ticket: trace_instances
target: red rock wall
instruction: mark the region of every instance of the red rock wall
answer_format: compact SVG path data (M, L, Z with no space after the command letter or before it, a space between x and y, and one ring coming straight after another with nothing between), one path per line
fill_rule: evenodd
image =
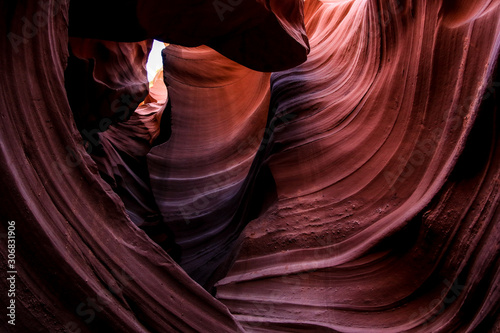
M212 273L226 258L242 227L234 218L245 189L244 182L261 141L269 107L270 89L270 74L253 71L226 58L208 47L188 48L172 45L164 49L164 74L172 109L172 136L165 144L155 147L148 156L148 162L153 192L161 212L170 228L176 236L176 243L182 248L181 266L200 284L207 285Z
M224 11L222 20L212 1L183 2L133 1L115 2L49 1L0 4L2 40L0 44L0 119L0 197L1 241L6 245L7 221L16 221L16 328L2 321L2 329L18 332L54 331L111 332L236 332L494 332L499 330L499 201L498 76L494 76L500 46L499 1L304 1L247 1ZM153 37L187 46L208 45L215 48L170 46L164 52L168 102L159 101L155 90L128 120L101 130L99 148L89 153L79 129L90 129L113 114L111 96L145 89L144 63L149 44L140 40ZM81 83L86 90L70 104L68 82ZM69 45L84 70L72 72ZM0 299L6 299L9 284L0 283ZM6 262L8 251L2 244L0 254ZM197 283L214 293L214 298ZM0 276L6 282L5 268Z
M415 1L306 1L305 19L312 52L304 64L272 76L272 96L277 116L291 115L294 119L276 129L268 161L276 183L279 200L264 214L249 224L244 232L242 250L227 277L218 283L218 296L248 331L274 331L407 332L493 331L498 312L498 264L499 144L494 92L498 82L491 82L500 44L499 8L492 5L485 11L472 5L447 6Z
M91 332L200 331L234 332L239 330L239 325L225 307L189 278L175 262L127 218L122 201L100 177L96 165L85 151L73 120L64 85L64 71L68 55L67 15L68 1L50 1L48 9L49 24L40 24L31 35L23 31L23 16L30 20L42 10L36 2L10 5L2 4L1 36L6 36L8 32L24 37L26 41L14 46L9 39L2 38L0 42L1 93L0 106L0 153L1 191L0 203L1 233L6 236L8 220L16 221L16 327L8 325L4 317L1 322L2 331L26 332L49 331ZM1 282L2 305L7 299L7 283ZM7 259L7 248L2 237L1 258L4 263ZM80 162L76 166L67 150L72 150ZM2 281L6 281L6 270L3 266L0 275Z

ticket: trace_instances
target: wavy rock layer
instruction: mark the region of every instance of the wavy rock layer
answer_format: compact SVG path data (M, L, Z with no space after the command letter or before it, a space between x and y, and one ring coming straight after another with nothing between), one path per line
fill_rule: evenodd
M147 58L152 46L152 40L135 43L122 43L72 37L69 41L70 55L65 73L65 85L68 97L77 127L82 133L83 139L90 142L93 146L97 146L99 132L103 132L112 124L128 120L139 104L148 95L147 76L145 68Z
M16 331L147 332L430 332L499 332L499 316L500 160L496 89L499 81L490 82L500 47L499 1L310 1L229 1L230 7L213 7L220 1L70 1L50 0L46 2L1 3L0 50L0 158L0 234L4 240L8 221L16 221ZM152 37L189 46L206 44L216 49L169 46L164 53L168 100L153 86L143 105L137 107L142 97L125 103L120 95L146 91L144 64ZM109 119L118 112L117 99L136 112L121 119ZM287 69L302 62L311 45L308 62L275 74L255 72ZM217 282L217 300L191 278L209 290ZM0 294L7 295L8 284L1 283ZM0 256L7 260L6 246L1 246ZM6 282L6 270L0 271L0 278ZM14 328L1 321L4 331ZM83 130L93 131L86 139Z
M149 40L135 43L123 43L77 38L72 37L69 44L70 55L65 73L65 85L69 102L87 152L96 163L101 176L120 197L131 220L174 257L178 259L178 248L174 243L174 236L165 223L162 215L157 206L152 192L146 158L153 145L168 139L170 132L170 106L167 102L167 94L161 72L149 86L149 95L145 66L153 41ZM160 131L163 118L164 131ZM75 153L71 151L74 158Z
M500 45L499 7L493 4L452 6L412 1L306 1L305 19L312 52L304 64L272 76L272 104L276 109L275 117L289 116L293 120L276 128L273 138L265 149L269 166L276 183L278 201L260 217L250 223L244 231L242 248L232 269L218 285L218 296L248 331L263 332L279 331L404 332L493 331L498 328L499 276L498 260L499 218L499 143L495 103L490 82Z
M170 102L172 106L172 136L166 143L152 149L148 157L152 189L163 217L176 236L176 242L182 249L181 265L199 284L206 285L214 271L226 258L243 227L234 218L246 187L244 182L263 136L270 96L270 74L253 71L226 58L208 47L188 48L170 45L163 50L165 82L168 88Z
M205 330L227 332L240 331L240 327L225 307L189 278L175 262L127 218L122 201L100 177L96 166L81 144L80 136L73 121L64 85L64 69L68 56L67 17L68 5L66 1L50 1L48 7L40 8L36 2L2 5L0 35L9 37L0 39L1 96L0 101L0 169L1 175L0 216L2 220L0 232L5 235L7 231L7 221L16 220L16 327L7 325L6 320L2 320L2 330L21 332L53 331L110 332L161 332L184 331L200 332ZM41 11L49 19L47 24L38 24L36 31L28 34L22 23L38 16ZM1 246L2 263L7 261L6 246ZM6 283L2 283L0 293L7 296ZM26 39L15 45L16 35ZM2 269L0 276L6 282L6 270ZM67 151L71 150L79 163Z

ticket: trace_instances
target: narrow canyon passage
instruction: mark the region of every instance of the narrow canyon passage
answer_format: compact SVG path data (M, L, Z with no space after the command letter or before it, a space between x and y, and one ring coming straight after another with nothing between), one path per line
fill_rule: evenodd
M0 295L6 306L14 303L14 316L2 319L1 331L20 332L500 332L499 310L500 168L497 64L500 47L500 10L499 1L325 0L115 1L47 0L0 4L3 20L0 47L0 175L1 257L15 262L15 274L3 268ZM154 39L167 44L161 53L163 68L149 83L146 67ZM15 256L6 244L15 237Z

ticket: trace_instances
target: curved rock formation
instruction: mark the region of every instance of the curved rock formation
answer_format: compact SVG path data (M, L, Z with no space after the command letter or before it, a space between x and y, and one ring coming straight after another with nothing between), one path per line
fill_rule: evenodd
M70 10L70 34L73 36L121 41L139 41L149 38L153 38L169 43L190 46L208 45L224 55L252 69L263 71L283 70L301 63L305 60L309 49L303 23L303 2L299 0L286 1L270 0L195 0L130 0L124 1L72 0Z
M2 35L7 37L0 40L0 66L4 71L1 77L0 167L2 188L0 202L1 234L7 235L7 221L15 221L16 254L14 267L17 271L15 302L17 320L14 327L2 319L2 329L18 332L54 331L89 332L202 331L206 329L224 332L240 331L240 326L224 306L189 278L175 262L127 218L122 201L99 176L96 165L85 151L73 120L64 85L64 68L68 59L67 15L68 5L66 1L50 1L48 8L40 8L36 2L29 2L24 5L2 4ZM47 24L39 24L33 34L28 34L22 23L37 17L41 10L50 18ZM7 285L4 281L1 286L2 300L7 300ZM2 262L7 262L7 247L1 246ZM0 274L2 281L6 280L7 270L3 268ZM16 35L24 39L15 45ZM78 164L68 150L74 151Z
M176 241L182 249L181 265L199 284L206 285L214 271L226 258L243 226L234 219L243 194L246 188L244 181L261 142L269 107L270 89L270 74L257 72L229 60L208 47L188 48L177 46L169 46L163 50L165 82L167 86L172 107L172 137L163 145L153 148L148 157L152 188L162 214L176 236Z
M0 105L0 237L3 244L15 237L15 263L0 272L0 298L16 304L16 327L2 320L1 329L16 332L380 332L492 332L499 331L500 152L496 66L500 47L499 1L444 1L424 2L404 0L208 1L131 1L113 2L49 0L36 3L0 3L4 39L0 41L1 94ZM147 86L144 66L152 37L177 44L163 50L166 91L155 84L142 104ZM116 117L123 95L141 95L127 104L127 117ZM11 248L2 244L0 254L5 262L13 256ZM12 284L14 274L15 296L7 296Z
M217 298L222 300L249 331L427 332L474 331L493 331L498 313L498 250L499 158L496 110L491 93L491 77L498 54L500 38L498 5L487 13L476 13L477 19L448 27L456 15L448 10L440 13L440 6L415 2L406 2L306 1L305 17L311 50L307 63L272 76L272 95L277 117L295 115L291 122L276 129L267 160L276 183L279 200L264 214L246 226L241 252L227 277L218 283Z
M71 108L77 126L85 140L94 146L98 145L98 133L107 130L110 124L121 122L129 119L134 111L147 95L148 91L145 67L148 55L152 45L152 41L145 41L138 43L122 43L71 37L69 41L70 56L65 72L65 85Z

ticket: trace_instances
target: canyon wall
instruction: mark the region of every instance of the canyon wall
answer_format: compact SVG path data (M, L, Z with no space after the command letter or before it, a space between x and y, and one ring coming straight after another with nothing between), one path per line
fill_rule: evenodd
M498 80L495 71L500 45L499 1L413 1L409 0L293 1L136 1L114 2L47 0L42 2L0 3L2 17L0 127L0 232L2 261L7 262L8 221L15 221L16 327L2 321L2 328L14 332L240 332L492 332L500 330L499 313L500 157L497 109ZM158 76L148 96L145 64L153 37L171 44L163 51L165 91ZM12 284L0 283L2 303ZM3 282L11 275L3 268L0 275Z
M275 129L266 158L276 184L278 200L261 216L248 224L242 236L242 249L227 277L218 283L217 296L249 331L429 332L476 331L485 332L498 330L498 276L499 174L498 119L496 115L497 82L492 80L500 43L498 6L491 4L477 11L475 6L460 5L464 12L458 15L454 6L427 2L367 1L306 1L305 19L312 52L304 64L272 75L272 105L276 110L275 117L289 116L290 122Z

